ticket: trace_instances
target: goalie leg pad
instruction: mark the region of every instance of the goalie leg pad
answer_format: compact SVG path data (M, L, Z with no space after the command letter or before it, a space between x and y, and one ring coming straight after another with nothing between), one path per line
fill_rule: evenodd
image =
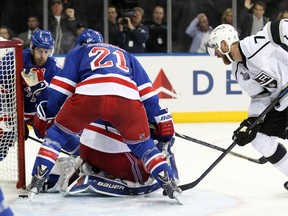
M63 184L63 180L66 173L68 169L68 167L72 167L75 163L75 161L76 159L72 157L59 157L56 162L49 175L46 181L45 181L41 192L47 192L51 193L56 192L60 192L61 186Z
M138 185L138 187L129 186L128 184L116 179L110 179L100 174L95 175L85 175L81 176L69 186L63 195L64 196L74 195L86 193L89 194L94 194L92 193L110 196L121 197L125 197L149 194L156 191L162 187L155 181L148 185Z

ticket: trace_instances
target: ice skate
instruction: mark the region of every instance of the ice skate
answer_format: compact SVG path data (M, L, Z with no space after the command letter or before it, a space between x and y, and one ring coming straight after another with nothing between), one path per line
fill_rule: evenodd
M26 189L30 192L31 197L35 196L31 193L38 194L42 188L44 183L46 179L45 175L48 171L48 169L47 167L43 165L39 165L37 168L37 172L36 173L32 178L31 182L27 187Z
M183 205L182 204L178 198L178 197L182 192L182 191L176 184L171 178L170 180L168 173L165 171L158 175L158 177L162 183L162 187L167 195L168 195L168 197L172 199L176 199L179 203L179 204Z

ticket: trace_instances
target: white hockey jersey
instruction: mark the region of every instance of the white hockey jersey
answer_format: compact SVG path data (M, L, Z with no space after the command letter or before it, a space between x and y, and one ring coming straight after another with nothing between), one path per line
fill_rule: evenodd
M233 74L239 83L248 94L253 98L249 109L249 116L254 116L261 113L268 104L277 97L280 92L288 83L288 53L279 45L285 41L278 38L287 38L285 42L288 46L288 39L286 35L288 35L288 20L282 20L280 24L275 22L271 24L271 22L264 26L264 28L255 35L247 37L240 41L240 47L246 58L242 64L233 63ZM288 106L288 97L285 97L280 101L280 105L276 107L277 110L282 111ZM282 29L286 29L286 34ZM257 105L254 104L258 101ZM272 33L271 29L274 30ZM270 101L267 99L270 98Z

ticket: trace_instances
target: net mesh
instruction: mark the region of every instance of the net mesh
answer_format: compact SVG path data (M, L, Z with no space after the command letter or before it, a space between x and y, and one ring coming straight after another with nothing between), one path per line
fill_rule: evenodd
M18 182L18 149L17 142L18 138L17 123L16 84L16 67L15 60L16 52L15 48L0 48L0 183L5 182Z

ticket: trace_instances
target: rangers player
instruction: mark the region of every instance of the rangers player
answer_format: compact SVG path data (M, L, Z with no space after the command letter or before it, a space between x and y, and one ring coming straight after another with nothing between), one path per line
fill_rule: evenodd
M30 48L23 50L23 61L24 71L22 72L24 93L24 116L25 120L28 124L33 126L33 118L36 114L36 108L39 103L44 100L48 100L47 90L46 88L53 78L61 69L58 65L55 58L51 57L53 55L54 45L54 40L50 32L41 30L36 30L31 37L31 41ZM42 138L38 131L36 130L36 135L40 138Z

